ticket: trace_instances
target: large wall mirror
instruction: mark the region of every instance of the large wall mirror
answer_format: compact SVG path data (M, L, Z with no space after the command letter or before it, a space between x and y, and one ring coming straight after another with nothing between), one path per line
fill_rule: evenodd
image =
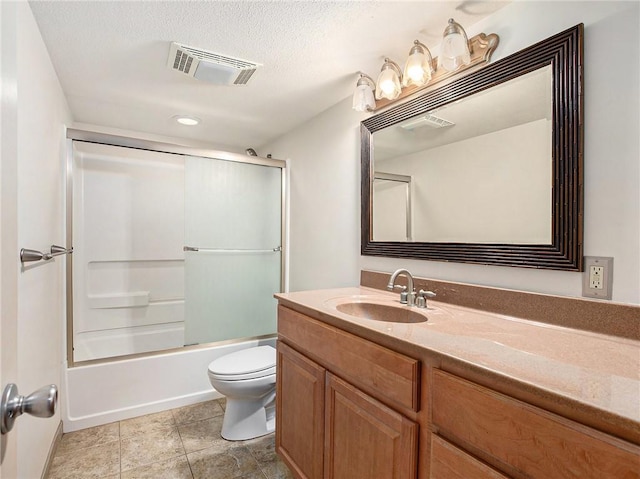
M362 177L362 255L369 255L582 271L582 153L583 149L582 66L583 28L581 24L568 30L363 121L361 125Z

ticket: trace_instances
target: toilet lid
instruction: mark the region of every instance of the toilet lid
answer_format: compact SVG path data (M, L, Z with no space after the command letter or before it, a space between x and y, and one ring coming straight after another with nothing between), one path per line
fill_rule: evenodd
M245 349L225 355L211 362L208 368L210 375L220 379L233 380L255 378L275 374L276 354L276 349L268 345Z

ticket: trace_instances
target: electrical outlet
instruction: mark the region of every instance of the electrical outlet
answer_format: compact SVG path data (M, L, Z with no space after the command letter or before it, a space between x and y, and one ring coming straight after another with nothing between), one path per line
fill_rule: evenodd
M603 282L604 266L597 266L593 265L589 267L589 288L594 289L603 290Z
M612 299L613 257L584 257L583 287L582 295L586 297L591 297L601 299Z

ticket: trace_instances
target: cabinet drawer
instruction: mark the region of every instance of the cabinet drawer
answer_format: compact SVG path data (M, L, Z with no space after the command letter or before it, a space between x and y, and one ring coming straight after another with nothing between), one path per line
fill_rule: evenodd
M496 471L490 467L436 435L432 433L431 438L430 471L429 479L508 479L508 477Z
M330 326L279 305L278 312L278 332L281 337L336 374L344 378L372 396L388 404L414 411L419 411L419 390L420 362L416 360Z
M432 388L432 419L437 432L452 442L476 454L493 458L508 471L513 469L526 477L544 479L554 478L611 479L640 477L640 448L631 444L457 377L439 370L434 370Z

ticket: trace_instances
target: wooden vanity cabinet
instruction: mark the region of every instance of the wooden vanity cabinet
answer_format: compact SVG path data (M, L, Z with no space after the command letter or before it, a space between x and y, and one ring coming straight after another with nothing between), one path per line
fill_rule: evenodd
M640 447L564 417L448 372L446 363L429 354L417 360L287 308L279 306L276 411L276 449L298 479L588 479L640 479Z
M415 479L417 472L418 425L361 388L376 390L376 384L387 384L399 387L389 390L387 398L383 388L379 389L382 399L389 403L399 402L417 407L416 387L412 383L418 381L419 362L280 306L279 317L279 340L277 350L276 433L276 450L298 479L351 479L362 478L391 479ZM326 348L336 350L323 361L321 354ZM405 380L405 373L409 373L410 381Z

